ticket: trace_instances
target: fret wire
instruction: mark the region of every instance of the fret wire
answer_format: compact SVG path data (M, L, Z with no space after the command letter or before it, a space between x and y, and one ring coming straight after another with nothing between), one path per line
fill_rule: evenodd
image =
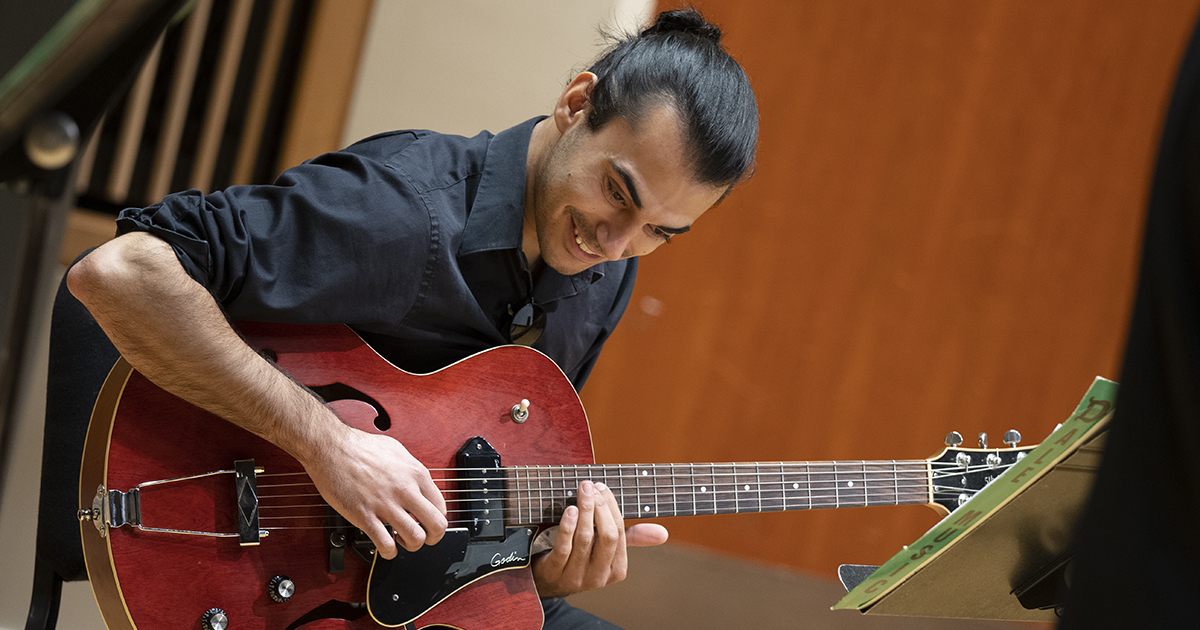
M784 468L784 464L781 460L779 463L780 475L780 489L783 507L783 511L787 511L787 497L786 478Z
M891 460L893 471L892 477L894 486L894 504L899 506L899 499L900 495L899 488L899 479L897 465L897 460Z
M840 480L838 477L838 468L837 464L834 464L833 469L834 480L835 498L835 508L841 508L840 493Z
M732 466L730 472L732 480L732 489L735 503L734 512L740 512L740 501L737 492L737 481L736 466Z
M601 466L600 469L602 476L604 476L604 485L605 485L611 488L612 486L608 480L608 466ZM622 514L625 514L625 507L626 506L622 505Z
M650 503L653 499L647 498L646 494L648 491L650 497L654 497L653 489L647 487L649 468L644 463L638 467L642 470L638 473L639 493L639 499L640 507L639 514L645 516L650 514L650 510L645 509L650 507Z
M635 505L631 507L635 517L642 514L642 506L644 501L643 494L642 481L640 473L640 464L631 464L629 468L632 476L633 484L633 489L635 500Z
M699 492L698 494L698 489L701 485L702 470L699 476L696 470L697 463L690 463L689 468L692 485L693 509L693 515L697 515L701 513L701 508L700 503L703 498ZM702 469L703 464L700 464Z
M547 515L553 517L553 498L551 494L548 512L547 507L546 492L550 490L549 486L550 480L550 468L547 464L543 475L543 466L538 466L539 504L539 516L546 519Z
M655 503L654 515L658 517L658 497L655 497L653 486L647 486L650 469L647 464L643 464L642 472L637 474L637 487L649 493L650 498L646 498L643 493L638 493L638 498L642 499L642 510L637 513L647 517L650 513L648 509L651 501Z
M643 499L642 492L642 488L640 471L640 464L632 464L633 476L636 505L634 508L634 514L639 516L642 512Z
M762 512L762 493L761 470L761 465L757 461L755 464L755 471L758 499L758 511Z
M808 502L808 509L815 509L813 493L812 490L812 475L811 470L813 466L811 463L803 465L805 472L805 485Z
M716 482L715 465L711 463L707 464L709 473L708 480L707 491L701 493L707 494L711 497L713 505L711 513L716 514ZM701 486L703 491L705 486Z
M865 460L861 460L860 463L862 468L863 478L862 482L863 488L863 499L864 505L870 505L869 498L867 490L867 475L866 464Z
M652 479L652 483L655 489L655 512L657 518L663 515L666 501L660 493L663 489L657 480L659 464L652 464L655 471L654 479Z
M659 487L656 480L657 476L657 464L650 464L646 470L651 473L649 479L643 479L644 482L649 482L650 496L653 503L653 512L656 518L660 515L660 502L658 493Z
M523 469L525 474L525 479L519 483L519 490L522 494L523 498L523 502L529 514L529 518L527 522L534 522L532 511L530 486L529 479L528 466L517 467L519 479L521 469Z
M643 471L645 473L652 471L656 474L648 479L644 478L648 475L643 474L643 482L649 483L650 496L653 503L655 517L659 516L658 486L653 479L657 476L657 466L651 463L648 468Z
M677 493L676 495L676 476L674 476L674 464L670 464L671 468L671 516L679 516L679 498Z

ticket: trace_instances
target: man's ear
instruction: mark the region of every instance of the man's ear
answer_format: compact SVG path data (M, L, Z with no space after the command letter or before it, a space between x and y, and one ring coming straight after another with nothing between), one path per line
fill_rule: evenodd
M556 126L560 134L565 132L569 127L585 120L590 107L590 94L598 80L597 76L590 72L583 72L576 76L564 90L557 101L553 114Z

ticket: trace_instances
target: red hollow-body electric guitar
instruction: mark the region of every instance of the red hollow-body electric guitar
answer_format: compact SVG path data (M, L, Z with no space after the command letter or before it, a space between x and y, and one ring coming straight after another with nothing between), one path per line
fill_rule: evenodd
M552 361L532 349L510 345L489 350L428 375L412 375L390 365L345 327L242 324L247 342L322 398L352 427L395 437L428 468L447 499L450 528L440 543L389 561L377 557L369 540L323 503L300 464L278 448L157 388L123 361L114 368L97 401L84 452L80 490L81 532L90 580L108 629L316 630L443 625L464 629L537 630L544 620L529 566L532 540L540 529L557 523L582 479L602 481L612 488L627 519L707 514L926 503L942 511L951 510L1031 449L948 449L930 460L700 464L594 464L587 419L573 387Z

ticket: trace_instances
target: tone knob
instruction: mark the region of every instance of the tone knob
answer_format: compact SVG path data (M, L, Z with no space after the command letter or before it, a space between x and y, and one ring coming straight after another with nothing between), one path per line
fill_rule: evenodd
M229 623L228 618L224 610L214 607L205 612L201 620L203 630L227 630Z
M274 601L282 603L290 600L295 593L295 586L294 582L284 575L277 575L270 580L268 587L268 594Z

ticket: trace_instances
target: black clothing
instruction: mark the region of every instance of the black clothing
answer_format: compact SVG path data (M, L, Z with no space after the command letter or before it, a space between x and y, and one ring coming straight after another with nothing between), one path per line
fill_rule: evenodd
M1092 496L1076 530L1077 555L1067 577L1070 587L1062 629L1195 628L1200 599L1200 452L1196 449L1200 441L1200 33L1194 33L1181 69L1164 128L1151 195L1137 295L1121 377L1119 398Z
M531 296L547 313L547 328L533 347L552 357L579 390L629 301L636 272L636 259L602 263L570 277L546 267L534 283L521 250L527 151L536 118L494 136L485 131L471 139L422 131L399 131L373 136L339 152L326 154L283 173L274 186L239 186L205 196L195 190L174 194L149 208L125 210L117 221L120 233L143 229L169 242L189 275L207 288L233 320L350 324L374 348L398 366L412 372L429 372L485 349L506 343L511 313Z

